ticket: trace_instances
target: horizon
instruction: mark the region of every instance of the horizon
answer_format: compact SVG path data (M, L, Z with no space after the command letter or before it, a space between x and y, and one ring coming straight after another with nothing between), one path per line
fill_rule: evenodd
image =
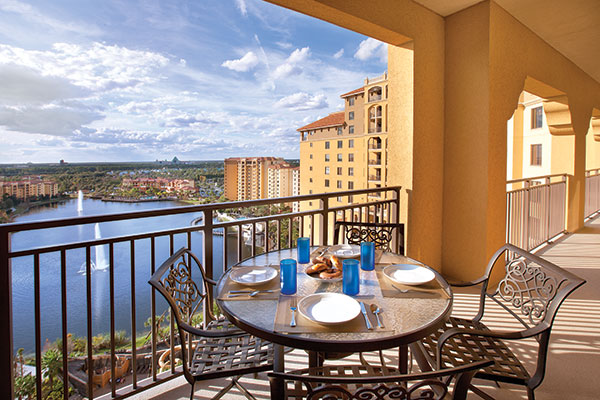
M6 164L55 163L62 159L68 162L120 162L123 157L136 163L163 158L162 154L176 154L179 159L195 159L265 156L266 143L272 156L299 159L299 127L344 108L339 95L362 86L365 78L378 76L387 70L387 44L313 18L259 0L232 0L215 3L166 1L156 4L59 0L55 2L7 0L0 3L0 124L0 159Z

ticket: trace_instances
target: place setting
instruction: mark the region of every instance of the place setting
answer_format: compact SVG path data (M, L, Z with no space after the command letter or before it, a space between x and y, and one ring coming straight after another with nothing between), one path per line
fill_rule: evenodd
M239 266L232 269L218 297L219 300L269 300L278 299L280 290L279 280L277 279L279 273L276 267L271 264L266 266Z
M441 287L436 279L436 275L430 268L417 264L393 264L389 265L377 265L376 270L377 276L383 297L402 298L451 298L448 292Z

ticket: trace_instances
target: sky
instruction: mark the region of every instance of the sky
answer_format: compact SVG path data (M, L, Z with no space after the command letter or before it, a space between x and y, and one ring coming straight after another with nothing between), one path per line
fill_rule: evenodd
M362 86L365 78L379 76L387 70L387 46L381 42L310 17L258 0L106 0L100 1L72 0L34 1L0 0L0 163L53 162L138 161L169 160L176 156L181 160L220 160L228 157L261 156L299 158L299 127L344 108L339 95Z

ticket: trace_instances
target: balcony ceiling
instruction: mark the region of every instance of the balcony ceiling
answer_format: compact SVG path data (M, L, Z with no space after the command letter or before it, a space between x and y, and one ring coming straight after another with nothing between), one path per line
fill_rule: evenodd
M526 0L493 0L562 54L568 58L594 79L600 83L600 0ZM482 0L413 0L444 17L480 2Z

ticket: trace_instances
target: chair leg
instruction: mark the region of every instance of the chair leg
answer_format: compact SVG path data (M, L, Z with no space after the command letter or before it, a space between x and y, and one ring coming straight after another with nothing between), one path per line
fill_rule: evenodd
M194 381L191 385L190 400L193 400L194 392L195 383Z
M252 400L256 400L256 398L243 386L238 382L239 377L235 377L237 378L232 378L232 381L235 386L244 394L247 399Z
M230 381L227 385L220 390L212 399L213 400L217 400L219 399L229 391L234 385L233 381Z
M495 399L480 389L472 385L470 385L469 388L470 390L481 398L487 400L495 400Z
M528 400L535 400L534 389L530 388L527 388Z

